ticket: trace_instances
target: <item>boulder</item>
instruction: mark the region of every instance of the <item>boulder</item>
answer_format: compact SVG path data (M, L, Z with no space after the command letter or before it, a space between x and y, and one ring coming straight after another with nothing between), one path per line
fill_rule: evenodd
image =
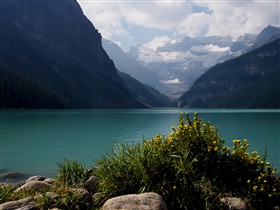
M36 176L32 176L28 178L25 182L26 183L30 182L31 181L43 181L47 178L37 175Z
M94 192L99 181L99 178L95 176L90 176L89 178L84 184L85 189L90 192Z
M229 209L234 210L247 210L248 208L248 204L243 201L239 198L233 197L225 197L227 198L222 198L221 201L223 203L227 205L228 205Z
M47 178L43 181L45 182L52 185L52 183L53 185L56 180L57 179L52 178Z
M49 198L53 200L54 199L60 196L54 192L46 192L46 194L45 195Z
M29 205L15 209L18 210L37 210L41 209L39 208L35 205Z
M132 210L130 209L137 210L167 210L167 207L165 202L160 195L157 194L152 192L148 192L150 193L137 194L133 194L115 197L110 199L105 202L102 208L102 210Z
M47 183L48 182L40 181L31 181L29 182L28 182L22 186L16 189L15 192L22 192L26 191L39 192L44 192L50 190L52 187L53 186Z
M84 198L82 199L89 202L91 200L91 196L87 190L82 188L76 188L72 189L72 191L73 192L79 195L79 197Z
M36 203L34 199L30 197L22 199L16 201L12 201L6 202L2 204L0 204L0 209L3 210L12 210L16 209L25 210L39 210L39 209L36 205Z

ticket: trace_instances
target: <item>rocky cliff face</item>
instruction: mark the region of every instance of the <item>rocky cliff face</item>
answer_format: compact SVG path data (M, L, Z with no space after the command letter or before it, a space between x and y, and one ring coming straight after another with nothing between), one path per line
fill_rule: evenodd
M1 27L0 31L1 43L0 53L1 59L0 64L1 70L12 71L19 75L23 75L43 85L49 92L53 92L64 97L68 107L88 108L101 107L128 107L141 106L129 93L125 85L118 75L114 64L103 49L101 43L101 36L88 19L84 16L78 3L74 0L64 0L60 1L1 1Z

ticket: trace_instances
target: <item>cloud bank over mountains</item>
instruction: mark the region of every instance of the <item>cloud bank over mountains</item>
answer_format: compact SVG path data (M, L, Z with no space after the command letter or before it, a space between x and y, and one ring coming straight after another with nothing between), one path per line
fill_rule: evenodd
M97 1L77 0L82 8L84 13L101 33L103 37L111 40L120 45L123 49L127 50L130 46L149 42L156 37L166 36L171 39L180 38L187 36L193 37L218 35L222 36L229 35L236 39L243 33L257 34L263 28L269 25L279 26L279 1L275 0L261 1L257 0L239 1L208 1L204 0L194 1L187 1L175 0L173 1L159 0L139 1L113 0Z

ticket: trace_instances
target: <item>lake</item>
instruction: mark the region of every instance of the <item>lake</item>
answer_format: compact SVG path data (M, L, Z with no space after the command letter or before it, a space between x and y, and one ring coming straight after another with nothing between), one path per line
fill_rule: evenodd
M232 146L232 139L242 139L247 138L249 141L249 151L258 150L262 155L267 145L268 159L275 167L280 168L280 110L224 110L200 109L196 110L172 109L127 109L105 110L101 109L98 110L0 110L0 175L11 172L17 172L30 175L38 174L49 177L54 176L57 172L57 167L56 163L62 162L64 158L71 159L75 159L85 163L87 167L94 165L94 161L100 158L100 154L104 154L109 151L117 142L140 142L144 139L149 139L159 133L167 135L171 132L171 127L178 124L179 114L189 112L192 117L194 112L198 112L203 121L209 120L213 126L219 126L219 133L226 140L226 145Z

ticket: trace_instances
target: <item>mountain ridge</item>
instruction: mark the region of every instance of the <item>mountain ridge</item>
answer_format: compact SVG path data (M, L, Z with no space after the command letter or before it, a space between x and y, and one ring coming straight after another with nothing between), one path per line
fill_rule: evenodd
M190 37L186 37L180 40L173 40L167 37L163 37L155 39L149 43L141 45L133 46L127 53L127 55L141 63L146 68L153 72L157 76L159 83L156 88L161 92L173 98L178 98L188 90L192 85L194 81L211 67L215 65L239 56L263 45L280 37L280 28L269 25L256 35L248 34L243 34L236 40L229 36Z
M178 107L184 107L209 108L279 108L280 102L280 86L279 81L280 77L280 63L279 59L280 55L280 38L231 60L226 61L211 68L196 80L194 84L189 91L182 95L178 101Z
M15 80L9 80L14 84L8 84L2 81L0 82L6 86L1 85L0 98L0 107L7 108L124 108L146 107L147 102L143 103L128 89L129 83L125 83L121 78L113 62L103 48L101 42L102 37L95 27L85 16L76 0L64 0L60 1L45 1L41 2L19 1L1 1L1 24L0 35L1 39L0 56L0 67L1 75L5 75L5 79L13 77L20 78L18 82ZM12 94L16 101L19 97L20 88L15 89L19 92L15 92L13 87L17 87L21 84L26 84L29 88L25 89L31 93L34 87L41 91L42 98L38 97L39 93L29 94L34 98L26 101L20 97L22 102L22 107L19 104L7 99ZM156 96L153 101L148 101L150 107L154 103L158 103ZM147 88L138 84L138 88ZM55 100L54 104L49 100ZM30 101L34 101L33 105ZM28 94L23 94L27 97Z

